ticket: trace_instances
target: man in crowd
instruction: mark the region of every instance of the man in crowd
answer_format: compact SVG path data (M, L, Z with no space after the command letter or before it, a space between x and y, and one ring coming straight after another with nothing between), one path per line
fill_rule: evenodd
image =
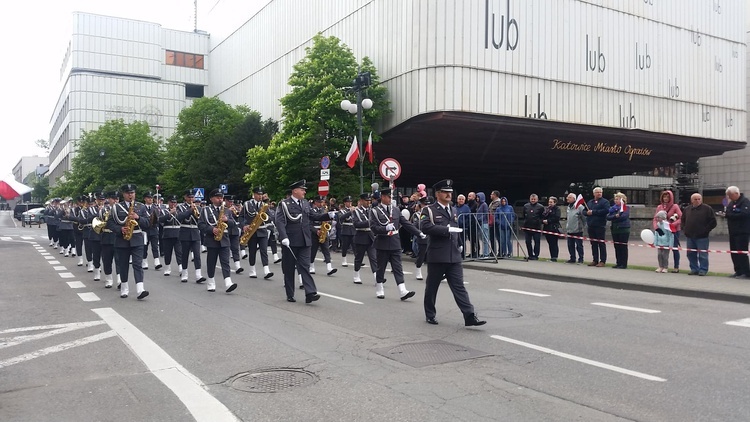
M731 186L726 189L726 195L730 201L726 208L725 215L727 222L729 233L729 246L731 251L748 251L748 244L750 237L750 201L742 194L737 186ZM734 274L729 277L735 278L750 278L750 260L747 253L732 253L731 257L734 265Z
M717 225L717 223L713 209L709 206L702 203L702 196L698 193L694 193L691 197L691 205L684 209L681 218L682 225L687 241L687 256L690 267L689 275L706 276L709 266L709 258L707 250L709 246L709 234Z
M609 201L602 197L603 191L601 187L594 187L593 192L594 198L587 203L588 210L586 212L588 227L588 233L591 240L592 256L592 261L588 266L604 267L606 263L607 257L606 243L604 242L607 222L606 217L609 211L610 205Z

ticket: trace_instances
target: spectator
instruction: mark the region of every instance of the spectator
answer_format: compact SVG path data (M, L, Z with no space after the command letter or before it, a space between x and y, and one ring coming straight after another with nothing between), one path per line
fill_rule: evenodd
M748 243L750 236L750 202L740 191L738 187L734 186L729 186L726 191L726 195L730 201L727 206L725 214L729 232L729 246L731 251L748 251ZM750 260L747 253L731 253L735 273L729 277L738 278L750 278Z
M471 258L479 258L479 243L480 239L479 232L479 228L476 219L476 214L479 204L475 192L468 192L466 204L469 206L471 213L471 217L468 222L468 231L467 236L471 244Z
M609 210L606 219L611 221L611 231L615 249L616 261L615 269L626 269L628 260L628 245L631 223L629 217L629 210L626 205L627 203L627 196L619 191L615 196L614 200L614 204Z
M542 214L544 211L544 207L538 203L538 196L535 194L530 194L529 202L524 205L522 218L524 219L525 236L525 241L529 256L529 260L538 260L540 249L541 232L537 231L542 229Z
M670 228L670 224L667 220L667 215L666 211L662 210L657 212L654 218L656 222L654 246L657 247L658 267L656 270L657 273L666 273L668 270L669 250L673 243L673 237L674 235Z
M501 257L511 257L513 251L511 237L511 233L513 229L516 218L515 212L512 206L508 202L507 197L500 197L500 206L497 208L495 216L495 223L498 230L498 241L500 248L500 253Z
M717 223L713 209L709 206L702 203L702 196L698 193L694 193L691 197L691 205L685 208L682 214L681 221L681 226L684 230L687 241L687 246L688 250L686 254L689 262L690 270L689 275L706 276L709 266L708 252L704 252L709 248L709 234L717 225Z
M585 207L582 203L576 206L576 194L570 193L567 197L568 206L566 228L566 232L568 236L567 243L570 258L566 263L584 263L583 234L583 230L585 226ZM578 255L576 262L576 251Z
M481 256L484 258L489 256L490 252L489 247L489 229L488 225L489 209L484 192L477 193L478 203L478 207L476 213L476 217L477 223L480 229L477 236L480 238L483 247Z
M673 234L673 247L674 267L672 271L674 273L679 273L680 257L679 249L680 245L679 239L681 227L681 220L682 212L679 206L674 201L674 196L671 190L664 190L660 197L660 203L656 209L656 214L660 211L665 211ZM653 224L653 228L656 229L656 217L654 217Z
M559 251L558 243L560 230L560 218L561 214L557 204L557 198L551 195L548 200L548 206L544 208L542 215L543 230L546 232L545 237L547 241L550 253L550 260L553 262L557 262Z
M465 250L468 230L472 223L472 218L471 211L469 207L466 203L466 197L460 193L457 198L456 208L459 227L463 229L463 232L459 233L459 237L464 250L461 250L462 258L465 258L466 254Z
M592 257L593 261L588 266L604 267L607 259L606 243L604 242L607 222L606 217L609 211L610 205L609 201L602 197L602 187L594 187L593 192L594 198L588 202L587 206L588 210L586 211L588 227L589 238L591 238Z
M491 201L489 205L489 212L488 221L490 244L491 249L493 255L497 255L496 241L499 245L499 237L500 225L496 221L496 212L500 205L499 191L493 190L490 196Z

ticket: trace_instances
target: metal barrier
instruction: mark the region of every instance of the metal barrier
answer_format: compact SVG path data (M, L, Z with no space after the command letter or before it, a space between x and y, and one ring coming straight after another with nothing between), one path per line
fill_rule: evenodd
M485 260L492 260L496 262L500 259L526 258L527 254L522 243L518 237L519 229L518 220L515 214L510 215L502 213L495 213L490 219L491 213L466 213L458 216L458 225L465 230L461 234L464 246L464 261Z

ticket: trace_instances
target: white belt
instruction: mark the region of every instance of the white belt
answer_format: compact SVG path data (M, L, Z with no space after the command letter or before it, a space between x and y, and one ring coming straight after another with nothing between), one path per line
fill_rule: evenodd
M178 226L163 226L164 229L179 229L182 227Z
M368 228L357 228L356 230L358 231L369 232L372 230Z
M351 223L347 223L345 222L340 224L343 224L341 225L348 226L352 226L355 224Z
M197 225L185 224L181 224L180 227L183 228L198 228L198 226Z

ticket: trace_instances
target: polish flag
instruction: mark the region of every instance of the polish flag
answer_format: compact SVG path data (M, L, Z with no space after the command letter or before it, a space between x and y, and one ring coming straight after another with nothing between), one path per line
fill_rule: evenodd
M9 174L0 180L0 197L6 199L13 199L20 196L32 191L32 188L16 181L13 176Z
M373 156L372 137L372 133L371 131L368 138L367 145L365 151L365 155L366 157L369 152L369 162L372 163L373 161Z
M621 199L621 208L620 212L623 213L625 213L627 210L627 206L625 201Z
M579 206L584 205L586 204L584 199L581 194L578 194L576 201L574 205L574 208L578 208Z
M356 162L359 157L359 153L356 135L353 140L352 144L346 156L346 160L349 167L352 168L355 166Z

